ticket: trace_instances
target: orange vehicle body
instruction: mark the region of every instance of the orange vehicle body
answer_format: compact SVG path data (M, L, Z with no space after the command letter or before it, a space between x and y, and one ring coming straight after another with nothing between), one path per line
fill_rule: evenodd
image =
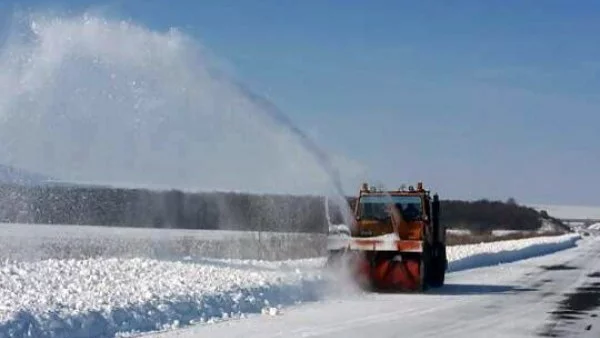
M430 287L439 287L443 284L447 263L445 249L445 230L439 225L439 200L436 194L432 197L420 182L415 188L382 191L370 188L364 183L353 209L355 221L350 230L350 234L342 244L338 241L330 250L330 258L345 256L357 281L365 286L380 289L389 289L407 291L423 291Z

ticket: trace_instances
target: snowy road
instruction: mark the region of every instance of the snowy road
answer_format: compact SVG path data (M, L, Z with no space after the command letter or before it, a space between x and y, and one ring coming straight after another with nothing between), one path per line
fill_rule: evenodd
M379 337L395 337L408 335L412 337L427 337L431 336L460 337L475 333L479 336L500 337L561 336L600 337L600 321L597 316L600 312L596 307L600 304L600 239L587 239L574 248L539 257L496 266L455 272L448 275L447 285L426 295L388 294L359 294L302 305L286 309L279 317L256 315L242 320L225 322L212 325L200 325L163 333L144 335L155 338L181 338L207 336L246 337L363 337L375 335Z

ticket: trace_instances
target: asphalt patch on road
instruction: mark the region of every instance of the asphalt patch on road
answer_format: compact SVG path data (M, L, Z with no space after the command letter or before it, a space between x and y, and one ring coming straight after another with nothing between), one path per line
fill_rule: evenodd
M559 265L541 266L541 268L547 271L554 271L571 270L575 270L579 268L571 266L564 264L557 264Z
M561 302L561 307L572 310L577 311L588 311L594 309L600 305L600 285L596 285L592 286L586 286L577 288L575 293L569 294L566 299Z
M585 312L570 310L556 310L549 313L558 318L562 320L574 320L581 319L584 314L585 316Z
M566 294L566 297L560 302L557 310L550 312L552 316L553 322L545 327L544 331L540 333L541 336L550 337L560 337L564 335L565 331L556 326L562 321L569 323L575 323L586 318L598 316L590 312L600 307L600 282L595 282L578 288L572 293ZM591 324L587 324L583 327L586 331L591 329Z

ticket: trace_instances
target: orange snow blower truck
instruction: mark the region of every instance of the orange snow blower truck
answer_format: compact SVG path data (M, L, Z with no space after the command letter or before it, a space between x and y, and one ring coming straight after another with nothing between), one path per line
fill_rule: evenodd
M416 189L412 186L391 191L386 191L370 188L364 183L354 206L355 221L351 228L344 231L337 229L328 235L328 264L345 262L356 280L361 286L373 289L385 289L399 291L424 291L430 287L443 287L447 267L446 246L445 242L446 234L445 228L440 225L439 216L440 204L438 194L431 196L430 192L423 188L423 184L419 182Z

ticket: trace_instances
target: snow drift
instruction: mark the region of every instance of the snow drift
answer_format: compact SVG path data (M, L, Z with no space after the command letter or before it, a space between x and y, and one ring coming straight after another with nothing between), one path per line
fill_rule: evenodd
M33 263L21 263L5 264L0 271L0 280L4 287L0 292L1 305L0 310L0 336L15 337L100 337L113 336L119 332L150 331L190 324L239 317L247 313L256 313L267 307L292 304L298 301L317 299L320 281L319 276L301 270L302 263L295 263L299 267L291 271L280 265L270 264L218 261L207 261L199 263L179 262L164 262L147 259L109 259L70 260L50 260Z
M195 323L207 323L261 313L277 314L279 307L323 299L328 281L321 268L324 262L323 258L272 262L213 259L172 262L141 258L95 258L80 260L69 259L61 260L50 259L32 262L5 262L0 265L0 283L4 286L0 291L0 337L109 337L126 333L162 330ZM507 262L545 254L577 245L578 235L566 235L554 237L547 237L449 247L450 271L455 271Z
M449 265L449 272L464 270L480 267L512 262L524 259L547 254L573 247L580 238L579 235L569 234L571 235L541 237L537 237L525 239L464 245L449 247L448 253Z

